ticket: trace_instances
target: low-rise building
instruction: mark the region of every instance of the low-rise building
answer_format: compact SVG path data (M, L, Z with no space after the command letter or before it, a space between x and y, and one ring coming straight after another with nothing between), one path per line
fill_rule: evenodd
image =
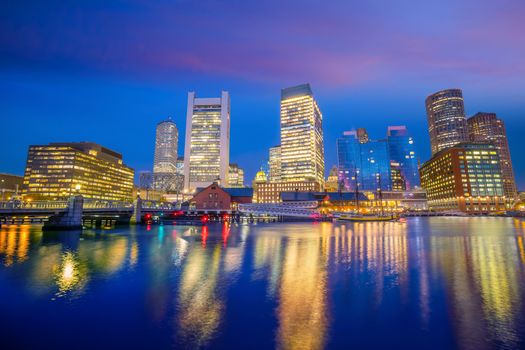
M459 211L474 214L485 214L493 212L505 211L510 203L504 196L502 174L498 152L492 144L482 143L461 143L452 147L439 151L428 161L421 166L420 172L422 187L426 190L429 209L439 211Z
M238 204L252 203L253 189L248 187L240 188L226 188L222 187L216 183L214 183L204 188L197 189L197 192L190 201L190 208L204 211L215 212L237 210Z
M254 202L259 203L277 203L281 202L281 192L317 192L321 190L320 184L316 181L298 181L296 182L270 182L258 183L254 184Z
M22 188L22 194L25 198L33 200L44 200L65 199L74 194L79 193L87 198L106 200L132 200L134 170L123 163L121 154L92 142L74 142L72 143L51 143L47 145L34 145L29 147L28 158Z

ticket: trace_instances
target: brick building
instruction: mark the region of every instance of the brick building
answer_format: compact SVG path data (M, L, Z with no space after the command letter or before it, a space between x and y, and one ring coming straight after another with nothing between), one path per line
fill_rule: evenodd
M210 211L223 211L236 210L238 204L250 203L252 202L253 190L252 188L224 188L215 183L214 183L204 188L199 189L190 202L190 207L197 210Z

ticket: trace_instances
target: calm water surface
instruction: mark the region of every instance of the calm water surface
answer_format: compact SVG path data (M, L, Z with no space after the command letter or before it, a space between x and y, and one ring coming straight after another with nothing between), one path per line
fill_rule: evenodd
M179 226L138 227L68 233L42 233L39 226L3 226L0 231L0 348L89 349L219 348L224 349L280 348L285 349L358 348L451 349L525 349L525 221L506 218L414 218L405 223L296 223L197 227Z

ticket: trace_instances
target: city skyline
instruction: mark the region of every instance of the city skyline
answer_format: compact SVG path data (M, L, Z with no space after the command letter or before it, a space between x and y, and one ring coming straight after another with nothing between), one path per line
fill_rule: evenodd
M194 89L204 96L213 96L217 91L228 90L232 97L231 150L229 159L246 169L245 178L251 180L267 156L269 147L279 144L279 93L281 88L308 82L314 87L317 100L324 117L326 170L336 163L335 139L345 130L364 126L375 139L387 125L406 125L417 141L417 152L422 162L431 158L424 101L427 96L443 89L458 88L463 90L466 118L482 111L496 113L506 124L518 190L525 188L525 155L520 152L524 145L521 135L525 132L524 44L518 39L525 29L522 21L525 5L520 1L478 3L473 2L429 4L406 2L381 6L336 2L330 7L303 7L292 20L285 15L297 10L293 4L282 5L283 18L273 16L273 2L236 4L235 8L220 7L215 2L174 6L131 3L121 8L94 4L67 5L54 3L43 8L4 4L0 16L5 34L0 40L3 54L0 105L3 125L8 131L1 140L0 155L4 165L1 171L22 175L28 146L50 142L91 141L105 145L123 154L137 174L151 167L151 150L154 146L154 129L150 126L171 114L183 136L186 93ZM142 38L143 48L123 44L112 46L108 42L119 42L115 37ZM217 50L212 55L201 55L205 43L212 43L214 48L225 42L225 52ZM319 14L324 28L317 30L304 26ZM414 13L432 12L435 20L422 23ZM140 13L143 26L131 25ZM197 28L189 41L182 34ZM14 132L21 128L20 120L24 122L24 133ZM238 13L258 13L241 18ZM483 25L490 17L491 28ZM200 26L187 19L199 19ZM183 20L174 22L170 15ZM353 17L350 22L342 13ZM257 124L256 134L250 128ZM136 147L139 139L144 147Z

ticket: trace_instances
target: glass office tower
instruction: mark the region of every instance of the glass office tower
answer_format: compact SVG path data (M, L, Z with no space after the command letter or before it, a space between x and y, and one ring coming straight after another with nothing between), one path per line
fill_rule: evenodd
M281 106L280 110L281 122L281 181L285 182L302 181L314 181L321 185L324 183L324 150L322 116L309 84L304 84L297 86L288 88L281 90Z
M426 107L431 146L432 151L432 155L446 148L451 147L461 142L469 142L467 122L465 116L463 96L461 89L450 89L437 92L431 95L426 98Z
M339 174L339 180L343 182L345 188L350 191L355 191L356 186L362 191L376 191L379 189L386 191L392 190L392 182L388 149L388 145L386 140L370 140L367 138L365 142L356 131L348 131L343 133L343 137L337 139L338 164Z
M178 134L178 130L175 123L172 120L170 116L168 119L157 124L156 131L156 135L154 159L154 165L153 169L154 173L175 173L177 168L177 156Z
M505 196L509 198L513 198L516 197L517 193L509 146L504 121L496 117L496 113L478 113L467 120L469 131L470 140L474 142L491 142L495 147L499 154L503 179L503 185Z
M230 120L230 100L228 92L223 91L220 98L196 98L195 92L189 92L188 97L184 165L184 189L189 192L193 192L196 188L205 187L218 180L224 186L228 185L229 164Z
M387 138L390 161L394 164L393 169L396 168L400 177L398 186L395 187L398 189L411 190L420 186L418 167L418 162L416 156L414 140L405 126L389 126L387 132Z

